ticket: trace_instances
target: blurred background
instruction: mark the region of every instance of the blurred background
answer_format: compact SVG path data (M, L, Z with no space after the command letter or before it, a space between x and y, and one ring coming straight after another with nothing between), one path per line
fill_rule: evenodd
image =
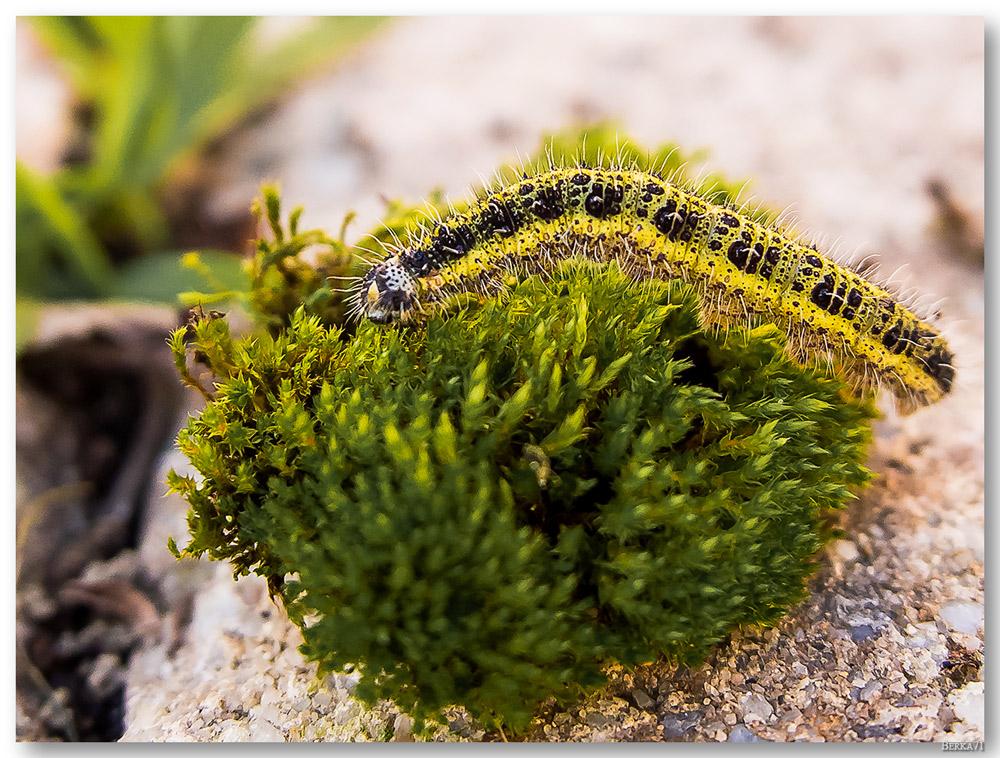
M709 18L469 17L465 18L21 17L16 35L17 555L17 726L19 739L115 740L124 730L123 697L130 655L170 618L183 629L195 589L183 591L153 521L164 511L183 529L183 508L165 504L159 466L186 414L198 405L181 391L163 340L197 302L226 310L249 285L241 261L257 232L249 207L263 180L279 181L287 208L304 205L303 225L337 233L349 211L358 213L347 238L373 227L392 197L415 202L435 188L461 198L503 163L535 151L547 133L611 120L627 138L651 147L673 140L704 155L706 169L750 180L746 196L789 211L794 225L840 255L879 253L886 275L908 266L897 281L944 302L945 331L961 361L954 398L910 420L885 422L882 438L930 439L981 494L983 418L984 27L976 18ZM983 516L975 497L964 514L974 534ZM959 431L944 441L935 432L944 424Z

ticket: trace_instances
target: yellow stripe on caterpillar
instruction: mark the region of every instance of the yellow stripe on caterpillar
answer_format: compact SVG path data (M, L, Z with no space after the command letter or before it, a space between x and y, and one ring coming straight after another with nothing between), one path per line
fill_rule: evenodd
M428 313L455 296L472 291L485 297L500 292L509 276L544 275L560 260L576 256L599 262L615 262L634 279L675 279L689 283L699 290L704 323L725 326L770 322L786 330L789 353L798 360L835 359L858 392L889 386L902 413L936 401L949 392L954 378L951 353L938 331L904 307L884 289L774 227L753 220L735 209L713 204L654 175L636 171L582 166L547 170L495 190L463 212L450 215L411 244L373 265L361 280L353 301L355 312L383 324Z

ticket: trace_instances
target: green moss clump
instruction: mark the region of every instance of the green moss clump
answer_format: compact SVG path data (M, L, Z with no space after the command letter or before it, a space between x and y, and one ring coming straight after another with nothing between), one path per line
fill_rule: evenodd
M803 596L814 553L824 538L823 514L844 505L867 479L863 461L873 411L870 402L852 399L839 379L817 368L799 366L782 356L783 337L773 327L715 332L702 330L692 291L673 283L632 284L619 270L582 263L564 264L547 283L533 277L517 285L504 301L491 301L408 330L361 324L352 340L299 309L277 333L234 342L223 319L202 320L171 339L180 366L192 349L211 365L219 379L214 399L178 440L202 478L171 476L171 487L189 499L191 540L182 554L230 560L236 573L263 575L304 632L304 654L326 670L357 669L362 674L355 695L367 703L386 697L421 720L439 718L442 707L459 703L483 723L524 730L542 700L576 698L602 683L602 666L614 661L629 665L664 657L694 665L736 625L772 623Z

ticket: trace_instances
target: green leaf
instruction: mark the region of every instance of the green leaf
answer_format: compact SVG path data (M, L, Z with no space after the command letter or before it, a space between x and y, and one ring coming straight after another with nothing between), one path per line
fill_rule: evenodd
M191 263L191 253L163 253L133 260L122 268L110 293L115 298L149 302L179 304L179 294L190 291L204 291L206 302L214 295L223 294L228 296L235 293L248 291L250 283L241 258L233 254L214 250L197 252L198 266Z
M21 163L16 162L16 175L17 254L20 274L22 257L41 255L40 242L49 241L63 262L78 278L90 295L104 296L108 295L112 274L112 267L101 244L94 236L86 220L64 197L53 179L40 176ZM18 289L25 294L45 295L45 281L18 281Z
M23 346L29 343L35 336L44 306L42 302L28 298L17 297L15 315L16 327L15 332L16 336L15 345L16 351L20 352Z
M170 234L157 192L162 184L196 149L235 124L263 102L286 92L291 82L323 62L331 62L347 53L383 21L372 17L334 17L306 20L304 28L263 53L250 33L260 19L237 16L100 16L92 17L29 17L33 29L58 56L81 102L90 105L95 117L92 132L84 136L90 159L48 178L36 177L19 165L17 169L17 292L44 297L108 297L112 290L111 263L106 247L134 249L138 254L168 246ZM138 287L142 298L166 296L147 284ZM140 273L125 272L125 287Z

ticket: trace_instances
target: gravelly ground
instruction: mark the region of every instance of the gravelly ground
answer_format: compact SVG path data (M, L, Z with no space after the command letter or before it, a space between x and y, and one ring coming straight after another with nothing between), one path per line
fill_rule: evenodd
M793 205L800 228L822 230L827 248L879 253L888 272L908 263L904 282L943 299L944 328L958 357L958 381L950 399L902 420L890 410L878 427L870 465L881 477L842 518L847 537L825 551L811 597L773 630L743 630L696 671L658 665L617 673L605 694L564 713L548 713L531 738L545 740L981 740L984 732L983 637L984 297L982 268L953 254L958 243L935 232L936 207L925 185L938 179L970 219L972 239L981 238L983 207L983 25L977 19L455 19L421 18L398 21L340 71L300 89L270 120L232 142L211 166L218 192L205 212L221 218L244 212L261 178L280 178L287 202L306 204L305 223L337 229L346 210L358 210L357 230L374 224L386 195L416 199L436 185L458 196L501 161L535 149L540 134L579 119L616 118L634 139L649 145L668 140L711 149L710 166L733 176L752 176L755 195L773 206ZM295 650L298 638L255 581L231 582L227 566L174 563L162 547L169 533L184 541L181 503L159 500L160 521L150 524L141 555L151 573L163 576L168 597L192 599L190 622L168 613L161 641L136 657L129 675L126 740L283 740L407 738L406 720L388 706L365 714L350 700L351 679L337 676L319 687ZM448 739L492 739L456 712Z

